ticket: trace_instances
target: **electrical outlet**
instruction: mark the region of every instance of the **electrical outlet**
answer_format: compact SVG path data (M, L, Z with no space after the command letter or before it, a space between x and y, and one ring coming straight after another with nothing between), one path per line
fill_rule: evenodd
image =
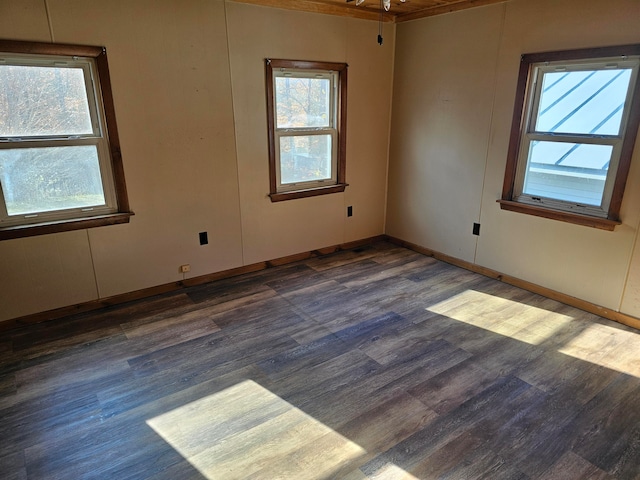
M190 269L190 264L184 264L186 265L181 265L179 269L180 273L185 273L190 272L191 268Z

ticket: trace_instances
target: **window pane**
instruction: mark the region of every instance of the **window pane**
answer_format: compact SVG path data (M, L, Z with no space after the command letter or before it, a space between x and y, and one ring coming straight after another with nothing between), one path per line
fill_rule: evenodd
M331 127L331 114L330 103L331 91L329 78L311 78L277 77L275 81L276 87L276 100L277 128L316 127Z
M289 136L280 138L280 151L281 183L286 184L331 179L331 152L332 148L330 135L311 135L307 136Z
M536 127L536 131L543 132L572 133L594 135L619 135L622 113L631 77L631 69L611 69L609 70L593 70L574 72L553 72L544 74Z
M535 124L537 132L548 132L601 135L619 135L623 109L631 76L631 69L607 69L601 70L550 72L544 74L538 114Z
M79 68L71 68L24 66L0 65L0 136L15 136L20 137L54 135L74 135L89 134L93 132L89 110L83 70Z
M523 191L526 194L589 205L600 206L602 202L603 193L613 147L608 145L597 145L539 141L531 144Z
M73 208L79 208L104 205L105 201L96 146L68 146L66 147L53 147L0 150L0 182L9 215L19 215Z

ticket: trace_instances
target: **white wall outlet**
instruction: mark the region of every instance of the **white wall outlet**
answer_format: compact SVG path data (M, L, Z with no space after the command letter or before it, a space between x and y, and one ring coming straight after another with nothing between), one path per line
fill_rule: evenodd
M181 265L179 269L180 273L183 273L190 272L191 269L190 264L184 264L186 265Z

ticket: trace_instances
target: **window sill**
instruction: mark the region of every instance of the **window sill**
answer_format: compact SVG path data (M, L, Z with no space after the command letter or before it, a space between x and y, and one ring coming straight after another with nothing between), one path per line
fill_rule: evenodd
M87 218L56 221L0 228L0 240L14 239L33 236L77 230L97 227L118 224L129 223L130 217L134 215L134 212L124 212Z
M297 190L286 192L271 193L269 196L272 202L276 202L296 199L335 193L343 192L348 185L349 184L344 183L340 184L337 184L309 189Z
M594 217L567 212L557 211L513 201L500 199L496 201L500 203L501 209L551 219L604 230L613 231L617 225L619 225L623 222L602 218Z

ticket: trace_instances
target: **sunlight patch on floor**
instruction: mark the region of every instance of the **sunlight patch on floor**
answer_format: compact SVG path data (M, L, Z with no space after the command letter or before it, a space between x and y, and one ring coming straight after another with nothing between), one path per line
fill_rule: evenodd
M428 308L427 310L477 327L533 345L538 345L548 339L564 328L572 321L573 317L549 311L545 309L525 304L515 301L473 290L466 291Z
M367 478L371 480L418 480L418 478L414 476L392 463L388 463Z
M557 344L557 351L566 355L640 378L640 335L620 327L612 326L579 319L515 301L472 290L468 290L426 309L430 311L535 346L547 341L550 345Z
M568 340L558 351L567 355L640 378L640 335L634 332L621 329L614 326L599 324L594 324L589 326L574 337Z
M237 479L264 478L316 479L346 477L361 465L357 460L367 454L364 449L251 380L247 380L231 387L148 420L147 424L185 458L207 479Z

